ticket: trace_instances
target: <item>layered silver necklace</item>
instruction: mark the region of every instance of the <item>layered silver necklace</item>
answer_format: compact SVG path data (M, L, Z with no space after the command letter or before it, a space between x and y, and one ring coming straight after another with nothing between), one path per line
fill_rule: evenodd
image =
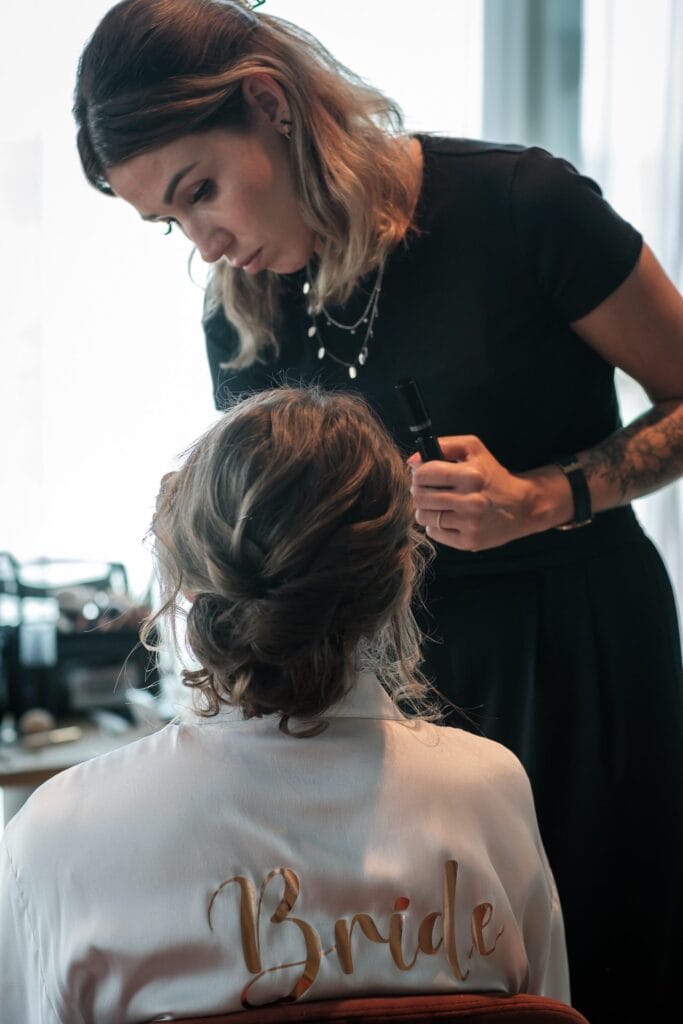
M384 263L378 269L375 283L364 311L353 324L343 324L334 318L323 305L320 314L315 314L310 305L307 310L311 321L308 331L308 339L317 338L318 343L317 356L320 361L327 357L347 369L348 375L352 380L357 377L359 368L363 367L367 361L369 353L369 343L373 336L373 326L378 316L378 305L384 269ZM335 355L325 344L317 320L318 316L324 317L327 327L333 326L352 335L364 330L363 339L359 350L352 362L348 362ZM305 296L309 295L312 286L309 270L307 279L303 286L303 292Z

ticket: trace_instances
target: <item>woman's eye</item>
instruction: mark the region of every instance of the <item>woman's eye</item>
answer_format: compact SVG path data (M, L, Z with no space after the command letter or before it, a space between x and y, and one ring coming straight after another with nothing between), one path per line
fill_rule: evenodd
M208 179L205 179L192 194L190 200L191 204L195 204L212 196L214 190L214 186L212 181Z
M198 186L189 199L190 206L212 197L215 191L215 184L209 179L204 179ZM173 226L178 224L177 218L170 217L159 221L165 226L164 235L170 235L173 231Z

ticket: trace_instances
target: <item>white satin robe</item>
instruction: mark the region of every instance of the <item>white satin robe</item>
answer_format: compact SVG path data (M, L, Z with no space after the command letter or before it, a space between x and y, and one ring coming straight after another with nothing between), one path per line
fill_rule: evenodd
M414 992L532 992L569 1000L567 964L560 905L538 832L528 778L515 756L502 746L459 730L404 719L373 675L361 674L349 696L329 713L329 730L312 739L292 738L279 731L275 718L246 720L230 709L209 720L193 715L146 738L64 772L43 785L9 824L0 844L0 1009L7 1024L123 1024L237 1010L290 996L302 999Z

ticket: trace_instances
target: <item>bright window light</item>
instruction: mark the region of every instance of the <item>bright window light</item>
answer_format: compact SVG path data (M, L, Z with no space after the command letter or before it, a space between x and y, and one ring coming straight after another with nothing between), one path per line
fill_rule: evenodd
M119 201L97 194L84 180L75 149L71 105L77 59L82 46L110 4L101 0L69 0L67 7L45 0L0 4L0 36L4 41L0 85L5 102L0 127L0 216L3 226L0 273L4 288L0 312L0 431L4 457L0 545L22 559L45 555L125 562L134 588L143 591L150 573L149 556L140 544L152 515L157 482L173 460L215 417L201 328L202 294L187 278L187 244L178 233L166 238ZM296 21L316 34L339 58L404 105L409 128L478 136L481 122L483 0L431 0L429 4L357 0L338 3L307 0L269 0L261 10Z

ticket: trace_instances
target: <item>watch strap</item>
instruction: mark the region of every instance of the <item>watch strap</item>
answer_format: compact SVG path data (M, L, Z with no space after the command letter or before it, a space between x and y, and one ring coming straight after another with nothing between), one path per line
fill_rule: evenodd
M574 516L571 522L556 527L560 530L569 530L588 525L592 522L592 506L589 486L583 468L575 454L556 460L556 464L566 476L571 488L574 507Z

